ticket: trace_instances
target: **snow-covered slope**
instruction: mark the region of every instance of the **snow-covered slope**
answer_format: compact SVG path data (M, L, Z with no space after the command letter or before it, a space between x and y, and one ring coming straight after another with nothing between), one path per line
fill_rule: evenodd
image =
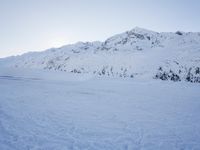
M114 36L109 38L104 42L88 42L84 43L80 42L75 44L63 46L64 47L50 49L42 52L31 52L17 57L7 58L2 61L2 64L12 67L21 68L32 68L54 70L58 70L66 72L79 73L88 73L102 76L102 75L118 77L129 77L131 78L138 77L159 78L157 79L178 81L183 80L193 82L200 82L200 33L193 33L191 32L187 33L179 31L175 33L160 33L136 27L132 30Z

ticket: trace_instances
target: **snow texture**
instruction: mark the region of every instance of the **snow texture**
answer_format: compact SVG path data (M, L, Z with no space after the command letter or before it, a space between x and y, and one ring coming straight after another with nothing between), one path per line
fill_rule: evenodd
M193 84L185 82L163 82L159 80L143 80L115 78L95 77L85 74L78 74L74 75L60 72L25 70L18 70L0 69L0 150L81 150L85 149L90 150L135 150L139 149L148 150L183 150L200 149L200 88L199 84Z

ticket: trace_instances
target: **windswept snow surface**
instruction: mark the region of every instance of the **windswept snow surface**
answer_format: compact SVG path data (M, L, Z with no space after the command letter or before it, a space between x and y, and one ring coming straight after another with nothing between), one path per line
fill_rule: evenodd
M164 82L156 80L143 80L115 78L100 78L94 77L88 74L75 75L64 73L24 70L18 70L0 69L0 150L81 150L85 149L90 150L133 150L137 149L152 150L183 150L200 149L200 85L183 82Z

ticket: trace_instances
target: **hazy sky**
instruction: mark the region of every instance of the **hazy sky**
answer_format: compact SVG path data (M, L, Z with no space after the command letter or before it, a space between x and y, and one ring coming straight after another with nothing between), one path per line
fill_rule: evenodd
M19 54L29 51L36 51L59 46L80 41L94 41L98 40L102 41L115 34L120 33L133 28L136 26L157 31L175 31L179 30L188 31L200 31L200 0L0 0L0 57Z

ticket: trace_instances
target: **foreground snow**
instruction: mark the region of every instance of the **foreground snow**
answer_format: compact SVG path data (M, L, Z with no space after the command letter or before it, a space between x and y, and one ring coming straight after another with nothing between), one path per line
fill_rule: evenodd
M19 72L4 70L0 70L0 150L48 150L87 149L91 150L102 149L116 150L120 149L144 149L153 150L160 149L164 150L183 149L200 149L200 88L199 84L181 83L155 81L141 81L134 79L103 78L99 79L87 75L75 76L40 71L32 73L31 71Z

